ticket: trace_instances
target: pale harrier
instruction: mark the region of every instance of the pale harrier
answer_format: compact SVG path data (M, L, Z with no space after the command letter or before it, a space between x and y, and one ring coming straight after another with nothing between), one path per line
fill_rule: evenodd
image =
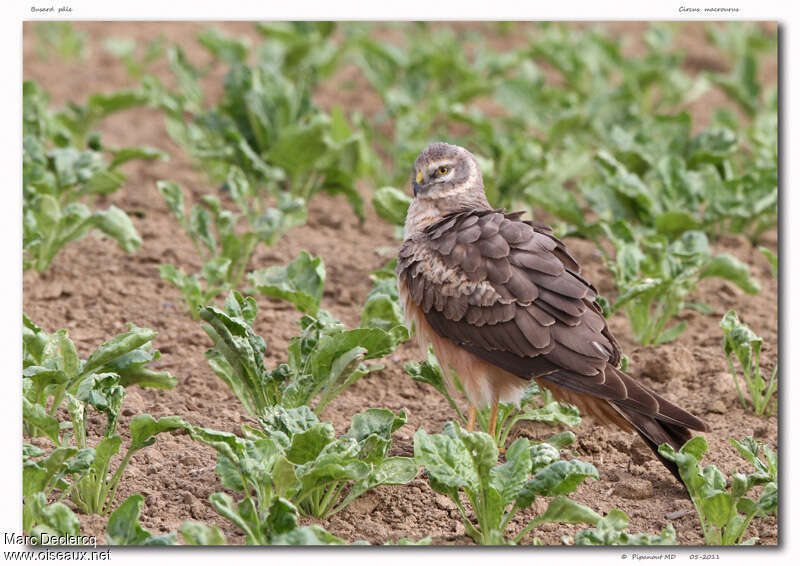
M677 449L692 436L688 429L708 431L706 423L640 384L619 369L620 350L603 317L594 286L580 276L580 266L546 224L520 220L521 214L492 209L486 198L478 163L470 152L457 146L436 142L425 149L415 160L414 200L409 209L397 268L399 289L408 320L414 322L422 345L431 344L443 370L455 369L470 402L470 427L474 426L475 407L491 405L490 429L495 429L497 402L517 402L530 378L549 389L557 399L570 402L602 422L637 431L657 455L657 446L665 442ZM677 477L675 465L661 459Z

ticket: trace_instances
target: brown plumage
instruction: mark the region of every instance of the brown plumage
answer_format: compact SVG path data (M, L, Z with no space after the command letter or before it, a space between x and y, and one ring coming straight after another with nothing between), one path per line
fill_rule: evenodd
M400 295L424 345L432 344L443 369L455 369L473 406L517 401L529 379L549 388L556 398L571 403L600 421L638 432L657 455L657 446L666 442L677 449L692 436L689 430L707 430L707 424L619 371L620 351L596 301L597 289L580 275L580 266L547 225L520 220L521 213L506 213L488 206L476 160L465 149L445 144L433 144L416 159L415 196L406 222L406 238L400 249L397 268ZM677 478L675 466L662 460Z

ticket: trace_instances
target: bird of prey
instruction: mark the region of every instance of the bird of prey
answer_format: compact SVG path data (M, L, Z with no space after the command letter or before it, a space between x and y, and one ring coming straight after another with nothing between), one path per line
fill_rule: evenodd
M415 323L418 339L426 352L430 344L445 373L454 369L470 403L468 429L474 428L476 408L491 405L490 434L494 434L498 402L517 403L530 379L549 389L556 399L571 403L603 423L638 432L658 457L658 446L665 442L677 449L691 437L690 430L709 430L703 421L644 386L619 369L621 353L599 306L595 287L580 275L581 268L547 224L521 220L522 212L508 213L491 207L485 195L481 172L474 156L463 147L434 142L415 159L413 189L415 197L407 213L404 241L400 247L397 268L399 293L408 321ZM675 464L659 458L679 480Z

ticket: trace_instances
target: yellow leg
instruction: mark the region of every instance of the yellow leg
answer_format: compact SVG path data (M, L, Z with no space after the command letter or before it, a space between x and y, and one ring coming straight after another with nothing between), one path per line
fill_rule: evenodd
M492 403L490 415L490 418L488 434L494 438L497 419L498 403L499 403L498 399L494 399Z
M470 432L474 430L476 421L477 414L477 410L475 406L470 405L467 426L466 430Z

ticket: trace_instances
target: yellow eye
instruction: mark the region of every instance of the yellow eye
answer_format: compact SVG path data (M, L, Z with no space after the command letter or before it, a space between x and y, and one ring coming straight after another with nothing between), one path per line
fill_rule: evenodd
M450 169L448 167L442 166L443 167L439 167L437 170L438 175L442 176L448 173Z

